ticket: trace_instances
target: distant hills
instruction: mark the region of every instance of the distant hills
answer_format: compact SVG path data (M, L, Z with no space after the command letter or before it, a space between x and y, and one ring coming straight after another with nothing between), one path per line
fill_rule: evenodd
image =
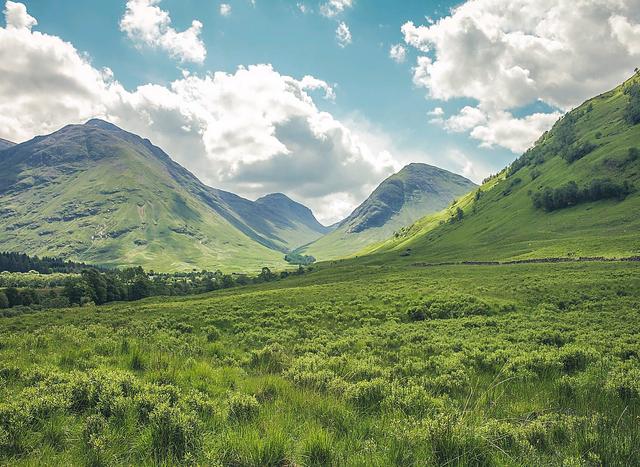
M447 209L418 221L395 237L361 250L360 255L377 253L364 260L384 264L395 262L487 261L518 259L593 256L622 257L640 256L640 75L636 74L626 82L612 90L589 100L563 117L513 164Z
M70 125L50 135L37 137L19 145L6 144L0 155L0 250L25 252L34 255L56 256L103 265L139 265L156 270L182 270L196 268L235 270L254 270L263 266L282 267L284 254L301 245L311 242L327 232L308 209L281 194L270 195L254 202L228 192L208 187L152 143L105 121L92 120L83 125Z
M349 216L335 227L334 231L310 244L299 249L300 253L311 255L320 260L330 259L347 256L357 252L367 245L386 239L404 227L411 224L425 215L439 211L452 203L457 198L468 193L477 187L473 182L461 176L427 164L412 163L382 182L366 200Z

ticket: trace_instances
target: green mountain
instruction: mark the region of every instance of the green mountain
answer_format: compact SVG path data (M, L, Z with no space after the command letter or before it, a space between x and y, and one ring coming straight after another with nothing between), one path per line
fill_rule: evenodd
M370 196L348 217L337 225L332 232L311 244L300 249L301 253L311 255L320 260L349 256L370 244L388 238L401 229L427 214L439 211L448 205L455 199L473 190L477 185L462 176L426 164L414 163L408 165L382 182Z
M280 267L284 265L283 254L324 234L324 227L310 221L309 215L288 217L293 210L279 194L280 203L253 202L233 194L205 186L193 175L148 141L101 120L92 120L83 125L70 125L48 136L42 136L4 150L0 160L0 249L40 255L56 255L64 258L100 264L137 265L160 270L182 270L194 268L222 268L226 270L254 270L263 266Z
M458 204L446 210L418 221L399 236L367 248L359 254L380 253L371 257L370 261L436 262L458 260L484 261L537 258L595 256L619 257L640 255L640 156L640 75L636 74L626 82L612 90L589 100L563 117L526 152L509 167L485 183L476 191L460 199Z
M0 138L0 151L9 148L16 145L12 142L2 138Z

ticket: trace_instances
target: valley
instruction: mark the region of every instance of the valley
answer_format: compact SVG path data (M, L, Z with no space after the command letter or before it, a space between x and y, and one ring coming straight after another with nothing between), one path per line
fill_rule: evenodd
M0 35L0 142L0 466L222 466L226 467L487 466L623 467L640 465L640 70L631 65L640 55L638 14L624 2L507 2L478 0L441 5L330 0L316 2L230 2L204 8L191 3L136 0L87 4L70 0L51 5L27 5L7 0ZM82 44L92 55L50 32L66 30L76 40L91 28ZM400 89L397 80L412 76L411 87ZM414 109L417 90L428 106ZM319 39L330 33L335 51ZM209 55L204 40L216 39ZM180 11L171 22L168 7ZM389 33L401 31L403 43Z

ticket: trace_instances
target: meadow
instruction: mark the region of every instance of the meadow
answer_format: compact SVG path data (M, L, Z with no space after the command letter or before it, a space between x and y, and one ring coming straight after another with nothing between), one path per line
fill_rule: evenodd
M432 267L363 266L345 262L284 280L189 297L151 298L139 302L36 311L0 318L0 463L15 465L214 465L237 466L335 465L557 465L561 466L640 465L640 273L637 263L605 262L484 266L459 265Z

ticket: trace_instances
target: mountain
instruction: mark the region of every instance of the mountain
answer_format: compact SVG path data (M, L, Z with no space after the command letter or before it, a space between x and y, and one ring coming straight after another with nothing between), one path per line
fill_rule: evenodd
M320 260L347 256L356 252L367 245L387 238L404 227L411 224L427 214L439 211L448 205L455 199L473 190L477 185L461 176L427 164L414 163L408 165L382 182L371 195L330 233L311 244L300 249L301 253L311 255Z
M196 268L253 271L263 266L283 266L283 254L322 235L324 229L310 221L309 213L289 219L294 202L278 194L280 202L269 205L251 201L231 193L208 187L149 141L101 120L92 120L83 125L70 125L50 135L42 136L4 150L0 159L0 242L0 250L20 251L35 255L54 255L69 259L109 265L137 265L160 270L182 270Z
M629 80L612 90L589 100L563 117L524 154L502 172L486 181L479 189L460 199L456 206L418 221L399 236L365 249L358 254L379 253L368 257L370 261L385 264L391 261L415 262L520 260L538 258L593 256L622 257L640 256L640 75L636 74Z
M12 142L2 138L0 138L0 151L9 148L16 145Z

